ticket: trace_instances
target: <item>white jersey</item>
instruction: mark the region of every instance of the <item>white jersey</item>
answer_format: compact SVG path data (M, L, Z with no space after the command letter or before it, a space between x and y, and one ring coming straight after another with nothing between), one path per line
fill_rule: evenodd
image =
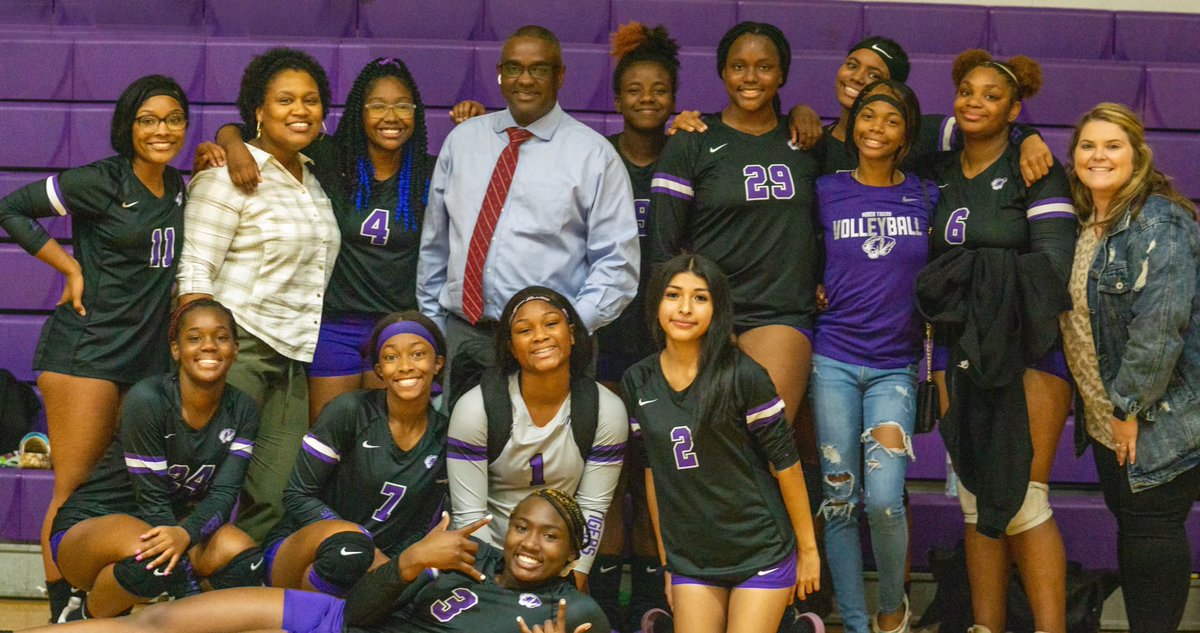
M502 548L510 514L517 504L536 488L552 487L574 495L584 514L592 537L592 545L584 551L575 569L585 573L589 571L603 528L603 521L619 477L628 431L628 420L622 400L600 385L597 427L592 448L587 457L581 456L571 428L569 395L549 423L541 427L535 425L521 395L517 373L508 378L513 422L509 440L494 463L487 463L488 428L481 387L477 386L462 396L452 412L449 434L447 460L454 528L465 526L489 513L493 515L491 523L475 533L479 539Z

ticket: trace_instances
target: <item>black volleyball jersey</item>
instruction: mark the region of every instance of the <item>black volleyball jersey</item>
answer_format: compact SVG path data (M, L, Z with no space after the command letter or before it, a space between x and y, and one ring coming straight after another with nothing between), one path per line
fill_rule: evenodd
M368 530L377 546L391 557L423 536L438 517L447 493L445 454L448 418L433 407L429 407L425 435L408 451L400 450L392 437L388 421L386 390L360 390L339 396L325 407L311 432L303 438L303 447L284 492L285 519L268 540L273 540L311 523L326 519L341 519L356 523Z
M312 170L332 200L341 236L341 246L326 292L323 313L328 318L348 314L382 316L392 312L417 309L415 290L416 270L425 203L419 203L405 214L397 210L399 198L398 184L405 176L402 170L385 181L372 181L370 198L360 211L356 206L352 191L346 191L339 175L338 151L331 137L321 137L303 151L314 161ZM413 156L413 173L431 173L435 158ZM409 187L428 189L428 183L415 183L409 173ZM423 170L417 168L423 159L428 168Z
M258 411L252 399L231 385L226 385L219 406L206 426L195 430L183 420L179 381L174 373L145 378L130 389L123 402L120 427L116 438L84 483L66 501L55 517L53 531L61 531L84 519L112 514L130 514L152 525L177 525L187 531L193 545L210 535L229 520L241 488L258 429Z
M812 327L818 264L813 217L813 187L818 168L814 155L791 143L786 122L781 121L774 130L759 136L742 133L724 124L718 115L703 117L709 128L703 133L678 134L671 138L658 162L652 183L649 238L652 263L660 264L687 249L715 261L729 277L733 298L735 323L740 329L780 323L808 329Z
M637 294L617 319L596 331L598 350L603 353L640 357L653 352L655 345L645 320L645 292L651 273L650 252L647 223L649 211L651 182L656 167L655 163L645 166L635 165L621 154L621 159L628 173L632 187L641 253L641 271ZM618 142L620 133L607 137L620 154Z
M962 173L959 152L946 155L936 169L936 181L940 189L940 198L936 206L932 226L931 249L935 257L955 247L976 248L986 247L1015 249L1021 253L1044 252L1049 256L1053 269L1046 271L1066 285L1072 264L1077 226L1077 221L1065 170L1056 160L1047 176L1027 188L1020 172L1018 147L1010 143L999 158L985 170L969 180Z
M682 391L672 390L662 372L658 354L648 357L630 368L622 379L621 390L630 414L631 433L640 434L645 462L652 472L658 506L661 531L669 571L697 578L740 580L785 558L796 550L795 535L776 479L768 466L780 471L799 462L799 455L784 413L784 406L764 368L740 352L736 354L733 403L739 417L723 420L698 420L702 395L695 384Z
M592 632L607 632L611 627L603 611L591 597L579 592L569 578L556 578L523 591L501 587L495 580L503 565L503 551L481 542L474 567L488 575L483 583L457 572L442 572L435 577L427 571L410 585L398 580L398 569L394 563L384 565L365 577L360 583L374 586L356 587L348 597L345 613L348 622L354 621L360 596L372 603L370 609L384 614L369 624L344 627L348 633L506 633L517 630L516 617L521 616L530 628L557 617L558 600L565 599L567 603L567 632L589 622Z
M33 218L67 214L72 217L73 253L81 265L84 283L83 303L88 315L80 316L69 303L58 307L42 329L34 361L34 369L102 379L127 384L167 371L171 364L166 334L177 258L181 248L185 190L180 172L168 166L164 174L164 194L160 198L149 191L133 172L129 159L117 155L22 187L0 201L0 224L25 250L34 255L51 238Z

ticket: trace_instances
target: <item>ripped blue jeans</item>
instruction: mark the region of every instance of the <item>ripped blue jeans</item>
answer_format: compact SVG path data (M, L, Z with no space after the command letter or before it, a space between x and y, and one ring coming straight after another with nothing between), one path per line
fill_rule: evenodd
M881 370L847 363L814 353L810 388L822 469L823 497L820 512L825 520L824 539L838 606L847 633L869 633L870 629L865 600L859 525L861 512L866 511L879 578L879 612L890 613L903 608L905 564L909 545L903 494L908 460L912 457L911 439L916 409L916 364L900 369ZM876 428L896 427L903 431L902 447L889 448L880 443L872 433Z

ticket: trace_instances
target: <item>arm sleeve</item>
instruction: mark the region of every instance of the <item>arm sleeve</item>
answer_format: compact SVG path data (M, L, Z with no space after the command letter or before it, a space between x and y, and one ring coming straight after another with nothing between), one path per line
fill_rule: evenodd
M648 464L644 443L642 439L641 423L635 415L638 398L637 393L639 386L630 371L626 371L620 382L620 391L628 416L628 438L629 450L638 450L643 464Z
M588 573L594 560L603 531L605 515L611 503L621 470L625 452L629 426L628 416L620 398L602 386L598 386L600 396L597 429L592 448L584 463L584 469L575 497L585 517L588 529L591 535L591 545L582 552L575 569L582 573Z
M764 369L748 357L739 354L738 374L737 379L740 396L737 401L745 406L745 422L751 435L764 450L768 459L778 472L799 462L799 455L791 428L787 424L783 401L777 394L769 376Z
M119 175L111 173L105 167L106 163L98 163L63 172L21 187L0 201L0 226L28 253L35 254L52 238L34 218L61 216L98 216L116 199Z
M603 165L592 200L592 208L587 211L587 260L589 264L588 274L581 289L575 298L574 304L589 332L593 332L616 319L637 293L641 258L636 215L628 174L619 156L608 141L603 140L602 152L596 161Z
M1066 287L1073 262L1078 223L1065 170L1056 159L1049 174L1028 188L1026 203L1026 217L1029 224L1030 252L1045 254L1055 276L1054 281ZM1019 167L1014 167L1015 181L1021 181Z
M344 621L346 625L358 627L371 625L383 620L405 605L413 601L421 589L431 581L433 576L423 571L413 583L405 582L401 576L399 566L399 555L363 576L349 591L345 599Z
M1189 245L1189 231L1196 228L1183 225L1194 221L1179 213L1176 217L1155 223L1146 230L1134 234L1128 244L1129 275L1132 282L1132 317L1127 327L1127 342L1121 355L1119 369L1109 388L1109 395L1113 404L1132 414L1145 410L1164 396L1183 348L1192 310L1197 280L1196 253Z
M447 438L447 466L452 510L452 529L458 529L480 519L487 514L489 479L487 455L488 432L481 387L476 386L461 397L452 413ZM486 543L496 542L491 535L491 525L486 525L474 533L476 538Z
M356 422L361 411L357 405L361 400L351 394L334 399L323 409L310 433L304 436L301 448L283 494L283 503L286 514L299 522L301 526L328 519L342 518L320 498L320 494L336 472L344 453L356 440Z
M232 185L226 170L207 169L193 176L189 189L188 200L184 210L184 241L179 261L177 277L179 295L195 293L213 294L213 281L225 260L230 245L239 227L241 210L246 197Z
M416 295L420 311L433 320L445 332L447 313L440 303L440 295L446 283L449 254L449 223L448 210L445 205L446 184L450 177L452 163L450 147L444 147L437 160L428 191L428 201L424 215L417 269ZM447 138L447 146L453 141Z
M246 470L252 454L258 428L258 412L249 397L241 396L232 413L236 416L235 435L229 443L228 453L218 467L205 497L179 525L188 532L192 543L196 543L212 534L229 520L243 485Z
M648 240L650 248L650 261L653 266L660 265L683 250L688 236L688 217L694 203L693 175L694 167L694 151L699 133L680 133L669 139L658 162L651 183Z
M121 423L118 431L126 465L132 485L139 516L152 526L177 525L170 498L171 492L182 482L174 482L168 470L169 463L166 453L164 422L171 408L153 386L153 381L144 381L131 388L122 405ZM193 545L195 541L193 533L189 531Z

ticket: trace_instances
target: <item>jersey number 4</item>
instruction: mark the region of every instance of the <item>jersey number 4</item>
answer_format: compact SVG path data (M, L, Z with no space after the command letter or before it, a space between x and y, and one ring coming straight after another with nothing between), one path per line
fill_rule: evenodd
M693 440L690 428L683 426L677 426L672 429L670 435L673 445L675 463L678 470L690 469L698 467L698 458L693 449Z
M795 192L792 175L788 166L783 164L774 164L767 166L752 164L744 167L746 201L757 201L768 200L772 198L783 200L791 199Z
M966 221L969 215L969 209L965 207L961 207L954 210L949 217L945 231L945 239L948 244L956 245L960 245L964 243L966 239Z
M382 209L375 209L368 216L361 225L360 230L360 234L365 237L369 238L372 245L386 245L390 231L390 224L391 214L388 210Z

